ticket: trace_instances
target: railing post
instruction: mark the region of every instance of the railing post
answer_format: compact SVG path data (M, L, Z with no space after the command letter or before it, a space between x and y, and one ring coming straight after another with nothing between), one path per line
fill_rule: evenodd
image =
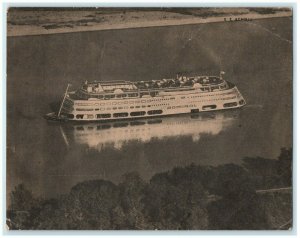
M64 97L61 104L58 114L58 119L60 116L63 105L64 102L68 92L68 89L70 85L69 83L67 86L67 88L65 92Z

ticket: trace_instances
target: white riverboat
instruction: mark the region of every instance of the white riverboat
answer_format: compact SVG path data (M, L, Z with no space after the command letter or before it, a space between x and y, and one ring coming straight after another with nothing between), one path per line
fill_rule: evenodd
M235 85L223 79L224 72L221 72L219 76L196 76L192 77L182 76L171 79L132 82L130 81L104 81L84 82L78 90L70 91L68 86L59 110L58 112L53 112L46 115L47 119L67 121L106 121L124 119L144 118L189 113L198 113L204 111L211 111L243 107L247 103Z

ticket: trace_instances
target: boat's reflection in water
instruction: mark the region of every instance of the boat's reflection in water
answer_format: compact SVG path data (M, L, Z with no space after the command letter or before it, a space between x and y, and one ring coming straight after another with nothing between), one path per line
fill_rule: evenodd
M132 141L137 141L145 143L149 142L152 138L161 139L165 139L182 136L191 136L194 142L199 141L199 140L203 134L216 135L230 127L238 116L239 112L235 110L233 111L222 111L202 113L197 114L181 115L169 117L164 117L148 119L140 119L132 121L120 121L108 123L99 123L75 124L66 124L62 126L62 135L67 145L71 147L72 143L86 145L90 148L100 151L106 148L112 147L116 149L122 149L125 143Z

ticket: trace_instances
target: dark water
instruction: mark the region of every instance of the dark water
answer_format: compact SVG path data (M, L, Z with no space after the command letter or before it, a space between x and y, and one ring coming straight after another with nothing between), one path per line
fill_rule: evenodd
M241 163L241 159L247 156L254 157L277 158L281 147L291 147L292 140L292 18L278 18L248 22L219 23L198 25L119 30L8 38L7 81L7 146L7 189L9 193L18 183L24 183L36 194L47 197L54 197L69 190L75 184L82 181L101 178L118 182L124 173L137 171L143 179L149 179L153 174L193 163L200 165L216 165L230 163ZM51 105L60 99L68 83L72 83L75 89L83 80L147 80L174 77L178 71L188 74L218 74L220 70L226 71L226 79L236 84L247 102L247 106L236 111L199 114L192 118L188 115L152 121L141 121L140 125L125 124L109 125L105 128L95 124L75 125L64 125L49 123L41 117L51 111Z

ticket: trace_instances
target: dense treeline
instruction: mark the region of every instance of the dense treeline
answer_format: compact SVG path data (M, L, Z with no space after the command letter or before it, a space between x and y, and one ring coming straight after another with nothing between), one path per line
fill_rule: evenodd
M7 214L7 223L11 229L80 229L84 230L123 229L158 229L169 230L210 229L276 229L281 227L279 223L291 218L291 193L286 193L267 196L256 193L256 189L264 189L291 186L292 168L292 149L282 149L280 155L277 160L258 158L244 158L242 166L231 164L221 165L216 167L191 165L184 168L175 168L171 171L154 175L149 182L144 182L136 172L124 175L121 183L117 185L111 182L103 180L86 181L78 184L71 189L70 193L55 199L41 199L33 197L32 193L22 185L17 186L11 194L11 204ZM282 220L274 218L274 214Z

